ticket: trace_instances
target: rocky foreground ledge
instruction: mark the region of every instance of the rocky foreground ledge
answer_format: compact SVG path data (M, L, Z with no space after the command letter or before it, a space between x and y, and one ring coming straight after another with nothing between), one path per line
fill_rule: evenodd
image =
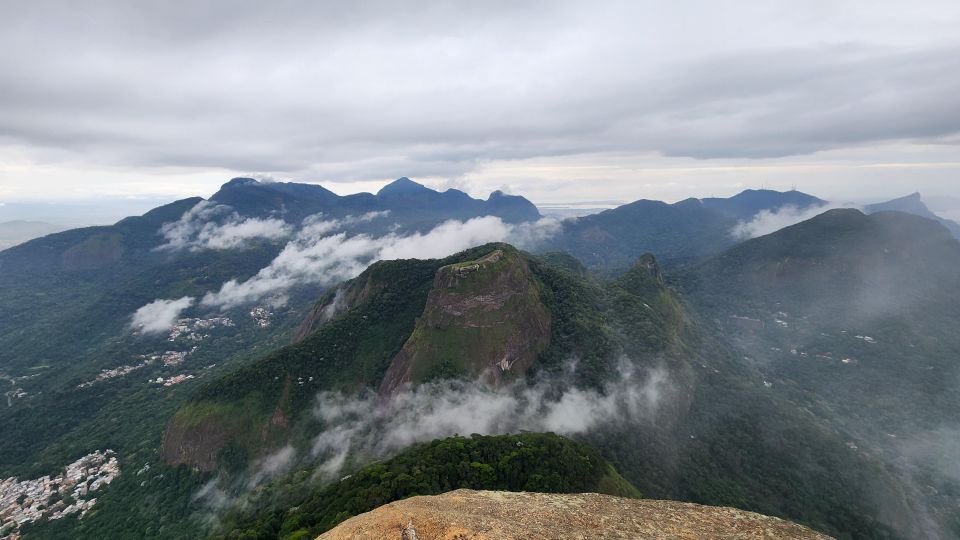
M715 507L671 501L630 499L596 494L551 494L461 490L434 496L418 496L384 505L372 511L352 518L320 536L317 540L359 540L363 539L430 540L615 539L826 539L830 537L785 520L725 507Z

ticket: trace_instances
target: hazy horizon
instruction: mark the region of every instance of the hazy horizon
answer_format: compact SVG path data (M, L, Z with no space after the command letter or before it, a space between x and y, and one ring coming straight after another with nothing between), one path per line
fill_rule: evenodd
M154 208L188 197L202 197L207 200L213 193L197 193L181 197L103 197L95 199L61 200L56 199L16 201L8 203L0 202L0 225L17 221L36 222L55 225L62 229L87 226L112 224L126 217L140 215ZM641 199L654 199L642 195L633 199L615 200L593 200L571 201L553 200L531 200L543 214L561 217L576 217L615 207ZM929 196L921 194L925 204L940 217L960 221L960 198L948 196ZM914 193L905 191L891 198L863 196L858 198L829 199L818 193L805 192L833 203L857 205L863 205L882 202ZM717 196L728 197L749 189L775 189L769 186L744 188L728 195L704 194L692 198L704 198ZM327 189L342 187L336 184L321 184ZM475 197L486 198L487 193L470 193ZM440 186L438 190L450 189L450 186ZM673 203L683 199L668 200L664 202ZM355 193L340 191L340 195ZM526 196L523 192L514 195ZM368 191L375 193L376 188Z

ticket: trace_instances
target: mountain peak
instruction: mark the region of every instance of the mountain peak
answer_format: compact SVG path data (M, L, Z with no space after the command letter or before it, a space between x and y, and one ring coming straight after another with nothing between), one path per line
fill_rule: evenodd
M867 213L872 213L887 210L897 211L919 215L932 219L936 217L932 214L923 202L919 192L915 192L908 195L884 202L872 204L865 207Z
M261 182L255 179L246 177L236 177L221 186L221 189L226 189L243 186L250 185L257 185Z
M478 258L467 258L438 269L421 315L412 334L392 361L381 383L379 393L384 396L392 395L407 384L420 382L447 368L480 378L489 385L524 374L547 346L550 339L551 315L541 300L539 289L526 259L512 246L497 243L481 246L480 250L488 253Z
M955 238L960 239L960 224L948 219L942 218L930 210L924 202L919 192L915 192L905 196L885 202L868 205L864 207L864 212L870 214L885 211L895 211L915 215L936 221L948 229Z
M652 253L646 252L635 263L634 267L644 270L648 274L659 282L662 282L662 277L659 265Z
M423 185L413 181L407 177L402 177L383 187L377 194L377 196L392 195L405 195L429 192L433 192L433 190Z
M617 282L626 290L639 297L651 298L665 290L665 285L659 264L653 254L648 252L643 254L635 263L632 268L618 278Z
M920 192L914 192L905 196L893 199L884 203L879 203L889 205L897 203L911 203L915 204L919 203L922 204L922 198Z
M705 206L736 218L746 220L753 218L757 213L763 210L770 210L774 211L785 206L790 206L802 209L824 205L826 201L805 193L794 190L782 192L768 189L748 189L728 198L709 198L701 199Z
M536 207L528 200L522 196L514 195L510 195L500 190L495 190L488 197L487 202L492 208L496 208L500 213L501 217L510 222L516 222L533 221L541 217Z

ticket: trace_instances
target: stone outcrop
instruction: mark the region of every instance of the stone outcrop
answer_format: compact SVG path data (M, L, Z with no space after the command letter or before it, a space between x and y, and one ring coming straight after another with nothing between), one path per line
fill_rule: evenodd
M581 539L780 539L825 540L829 537L788 521L726 507L713 507L672 501L629 499L596 494L552 494L457 490L438 496L419 496L391 503L350 519L320 536L318 540L367 540L416 538L420 540L496 540Z
M423 311L412 334L392 361L380 387L380 395L391 395L405 384L422 382L440 374L449 375L452 369L456 374L482 378L492 386L509 376L522 376L549 344L552 315L541 300L540 287L523 256L513 248L505 247L493 251L480 259L444 266L437 271Z
M370 276L364 281L353 280L340 285L328 293L316 304L312 308L305 318L294 331L291 343L298 343L314 333L339 314L361 304L374 294L384 288L384 284L376 282Z

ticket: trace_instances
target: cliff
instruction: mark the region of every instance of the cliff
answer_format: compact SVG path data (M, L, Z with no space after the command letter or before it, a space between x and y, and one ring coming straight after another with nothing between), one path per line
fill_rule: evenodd
M512 247L504 245L482 257L441 267L437 272L423 312L412 334L392 362L380 386L380 394L390 395L403 385L445 376L481 377L493 386L506 377L523 375L550 342L551 315L541 300L540 288L524 257Z

